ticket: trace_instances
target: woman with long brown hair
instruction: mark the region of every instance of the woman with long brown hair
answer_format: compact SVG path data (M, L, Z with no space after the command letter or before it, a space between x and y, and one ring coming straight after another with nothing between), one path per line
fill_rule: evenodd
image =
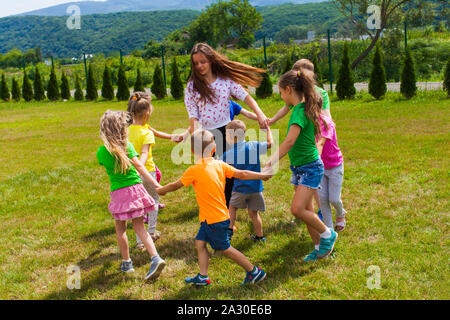
M186 132L179 137L185 140L197 129L201 127L210 131L214 134L217 146L216 155L221 156L226 149L225 134L225 127L230 121L230 113L229 102L231 97L237 98L245 103L253 110L257 117L260 127L264 128L268 127L268 119L250 94L244 88L244 86L258 87L262 80L262 75L266 70L257 68L241 63L232 61L217 52L207 44L203 43L198 43L193 48L191 52L191 68L192 72L187 84L184 100L190 121L190 125ZM231 182L227 181L226 194L227 206L231 195Z

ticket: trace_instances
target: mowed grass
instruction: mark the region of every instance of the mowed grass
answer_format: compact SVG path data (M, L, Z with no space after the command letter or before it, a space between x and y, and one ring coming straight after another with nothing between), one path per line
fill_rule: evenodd
M194 238L199 226L197 205L192 187L183 189L162 198L166 206L158 217L158 228L163 236L155 245L168 264L157 281L145 283L143 278L149 267L149 255L135 250L135 237L130 225L128 232L131 256L137 271L130 276L118 272L121 259L116 241L113 221L107 209L109 198L109 181L103 167L97 165L96 152L101 143L99 136L99 119L106 109L124 110L127 104L116 102L0 103L0 299L449 299L449 176L450 100L442 93L421 93L409 102L392 93L385 100L375 101L363 94L354 101L332 101L331 108L337 127L339 143L345 158L345 177L342 196L347 212L347 227L340 235L332 258L302 265L302 259L313 247L304 224L294 219L290 212L293 191L287 157L282 160L279 172L264 185L267 210L262 216L267 245L254 244L248 237L252 232L251 220L243 210L238 211L238 229L231 244L268 272L266 281L248 289L239 285L245 275L240 267L211 250L210 273L213 284L202 289L184 285L184 277L198 273ZM149 124L160 130L169 132L188 125L187 113L181 101L154 101L155 110ZM176 180L189 164L174 164L171 159L173 142L158 139L153 151L155 161L163 173L162 184ZM71 264L81 268L81 289L69 290L66 284L69 278L68 268ZM278 97L258 101L267 116L273 116L282 104ZM379 266L380 288L368 288L374 275L369 266ZM287 117L272 127L279 130L280 140L284 138L288 121ZM244 120L250 128L256 128L256 122Z

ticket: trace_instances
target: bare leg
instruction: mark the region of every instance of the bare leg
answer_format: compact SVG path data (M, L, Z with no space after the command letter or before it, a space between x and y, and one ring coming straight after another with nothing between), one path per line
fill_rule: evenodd
M254 228L254 233L255 231L256 236L261 237L263 236L262 220L260 216L256 210L250 210L249 208L248 213L252 220Z
M230 203L229 207L230 223L229 229L230 228L234 229L233 230L234 232L235 228L236 214L237 209L233 206Z
M198 261L200 270L200 274L205 276L208 274L209 262L209 253L206 246L206 242L201 240L195 240L198 256Z
M292 214L306 223L310 227L320 234L324 232L328 229L325 225L314 212L311 210L314 193L314 189L311 189L302 185L296 187L291 209Z
M248 272L252 271L254 267L245 256L245 255L236 249L230 246L229 248L223 251L220 251L224 254L229 258L235 262Z
M115 226L118 245L122 256L123 260L128 260L130 259L129 252L128 241L126 233L126 221L123 221L115 220Z
M144 219L143 217L139 217L132 220L133 224L133 228L135 232L139 237L147 250L150 256L152 257L157 255L157 251L154 244L152 239L145 228L144 223Z

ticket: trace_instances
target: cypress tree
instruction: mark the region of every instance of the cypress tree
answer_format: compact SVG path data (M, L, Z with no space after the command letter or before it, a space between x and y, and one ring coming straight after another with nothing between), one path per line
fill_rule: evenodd
M130 91L128 86L128 82L126 76L125 70L122 64L119 68L118 73L118 81L117 79L118 89L116 95L117 99L120 101L128 100L130 97Z
M180 77L180 74L176 61L175 57L173 60L172 67L171 91L171 94L173 98L178 99L182 98L184 95L184 89L183 84Z
M33 90L32 86L30 82L26 71L24 71L23 83L22 88L22 96L24 99L24 100L28 102L32 100L33 98Z
M137 73L136 80L134 86L134 92L145 92L145 89L141 74L141 72L140 68L137 69Z
M87 79L86 98L86 99L90 101L95 100L98 98L98 94L97 89L96 82L94 74L94 72L92 64L89 64Z
M354 81L351 68L347 43L345 43L344 48L342 60L338 75L336 86L337 95L339 99L350 99L354 97L356 93L356 90L354 86Z
M447 62L446 67L444 74L444 80L443 84L444 90L448 91L447 92L447 95L450 96L450 56Z
M320 68L319 64L318 55L317 51L315 51L313 57L312 62L314 66L314 73L315 71L317 83L319 87L323 88L323 77Z
M42 81L40 73L38 68L36 66L35 68L35 72L33 84L34 98L36 101L40 101L44 99L45 99L45 92Z
M0 91L0 95L1 99L5 101L9 101L10 97L10 93L8 88L6 80L5 73L2 73Z
M283 74L284 74L292 69L293 64L291 59L291 55L289 54L286 58L284 67L282 73Z
M260 85L256 90L256 96L259 98L265 98L273 95L273 85L268 72L263 73L263 77L262 81Z
M102 92L102 97L107 100L113 100L114 98L114 91L112 83L111 73L110 70L106 64L105 63L105 68L103 74L103 80L101 94Z
M82 91L82 89L80 80L78 74L76 74L75 85L75 89L74 96L75 100L80 101L84 99L83 89Z
M411 54L409 49L407 49L405 54L403 68L401 75L400 92L405 98L409 99L416 95L417 89L416 84L416 80L414 64L412 59Z
M384 96L387 90L386 79L386 75L383 63L381 51L379 44L377 43L375 52L373 60L373 65L371 74L369 82L368 89L369 93L377 100Z
M54 68L52 68L48 85L47 92L47 96L50 101L54 101L59 100L60 96L59 88L56 75Z
M65 100L70 100L71 96L69 83L67 78L64 72L62 72L61 81L61 85L60 89L61 93L61 98Z
M153 82L153 84L151 88L152 93L159 99L161 99L165 97L167 93L166 90L163 78L162 71L159 65L160 64L157 64L154 71Z
M18 81L13 76L12 83L12 89L11 94L12 92L12 98L13 100L19 102L21 98L20 87Z

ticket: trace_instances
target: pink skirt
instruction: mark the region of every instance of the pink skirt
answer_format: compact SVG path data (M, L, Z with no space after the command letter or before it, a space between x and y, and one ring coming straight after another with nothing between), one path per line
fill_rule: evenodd
M137 184L135 185L118 189L111 192L111 201L108 206L108 208L115 220L128 220L143 216L148 213L156 209L157 204L144 188L143 184Z

